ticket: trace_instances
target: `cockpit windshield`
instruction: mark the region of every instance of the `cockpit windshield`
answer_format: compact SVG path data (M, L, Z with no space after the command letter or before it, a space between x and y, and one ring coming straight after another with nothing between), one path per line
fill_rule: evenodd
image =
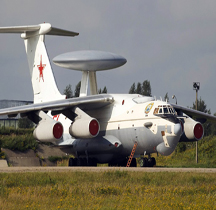
M155 108L153 114L156 115L176 115L175 109L170 105L157 105L159 106Z

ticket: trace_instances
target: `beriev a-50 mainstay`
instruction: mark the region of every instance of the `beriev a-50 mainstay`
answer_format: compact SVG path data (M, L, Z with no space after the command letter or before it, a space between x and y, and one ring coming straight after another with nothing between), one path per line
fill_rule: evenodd
M109 163L110 166L136 166L136 158L146 154L148 158L141 157L141 166L152 166L156 165L155 158L151 157L151 153L159 153L162 155L169 155L173 152L180 141L197 141L203 138L204 131L201 123L208 119L216 122L216 117L197 111L177 105L172 105L166 102L149 97L136 94L98 94L96 76L95 72L115 68L121 66L126 63L126 59L121 56L112 53L97 51L79 51L62 54L54 58L53 61L56 65L69 69L81 71L82 75L80 93L80 97L76 98L66 99L65 95L60 94L56 84L44 42L45 35L71 36L77 36L79 33L55 28L48 23L44 23L39 25L6 27L0 27L0 33L21 33L21 38L23 38L27 55L34 95L34 104L3 109L0 110L0 115L6 115L13 117L19 114L30 119L37 125L33 134L36 139L42 142L50 142L59 147L63 150L74 155L69 161L69 166L95 166L99 163ZM90 95L87 94L88 82L90 87ZM198 120L196 121L190 117L195 116Z

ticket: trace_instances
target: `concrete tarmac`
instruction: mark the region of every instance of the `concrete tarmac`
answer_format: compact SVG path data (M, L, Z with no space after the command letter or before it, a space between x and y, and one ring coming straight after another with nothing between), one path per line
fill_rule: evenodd
M77 171L84 172L97 172L116 171L123 171L142 172L181 172L188 173L192 172L199 173L216 173L216 168L169 168L155 167L151 168L145 167L146 168L136 167L137 168L133 167L128 168L124 167L3 167L1 168L0 169L0 173L15 173L34 172L73 172Z

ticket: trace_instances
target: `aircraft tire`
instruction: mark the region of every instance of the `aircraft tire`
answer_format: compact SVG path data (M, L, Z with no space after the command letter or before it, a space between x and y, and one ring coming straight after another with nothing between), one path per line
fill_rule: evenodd
M95 158L88 158L88 164L86 165L96 167L97 165L97 159Z
M139 164L140 162L140 167L144 167L144 158L140 158Z
M148 161L148 167L152 167L156 165L156 161L154 157L153 158L149 158Z
M148 165L148 159L147 158L143 158L143 156L140 160L140 167L147 167Z
M68 167L72 166L72 159L74 158L69 158L68 166L70 166Z
M148 158L147 163L148 167L153 167L153 163L152 158Z
M152 159L153 166L156 166L156 160L153 156Z
M71 158L70 157L68 166L70 167L77 166L77 158Z
M77 161L77 166L87 166L87 159L85 158L78 158Z

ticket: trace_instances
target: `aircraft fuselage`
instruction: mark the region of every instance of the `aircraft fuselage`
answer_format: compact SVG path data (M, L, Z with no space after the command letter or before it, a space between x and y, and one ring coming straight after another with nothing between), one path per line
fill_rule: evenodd
M114 99L114 103L99 109L87 112L90 116L96 118L100 124L100 131L97 137L88 139L74 139L71 143L71 150L74 155L79 157L82 156L90 156L97 157L99 162L108 162L112 159L119 157L125 157L129 156L136 141L138 144L135 153L137 157L144 154L149 154L158 152L163 155L168 155L173 152L182 134L182 128L180 122L176 117L174 111L171 111L167 113L154 113L156 108L161 107L166 110L170 106L168 103L161 101L155 101L154 98L137 95L126 94L118 95L112 95Z

